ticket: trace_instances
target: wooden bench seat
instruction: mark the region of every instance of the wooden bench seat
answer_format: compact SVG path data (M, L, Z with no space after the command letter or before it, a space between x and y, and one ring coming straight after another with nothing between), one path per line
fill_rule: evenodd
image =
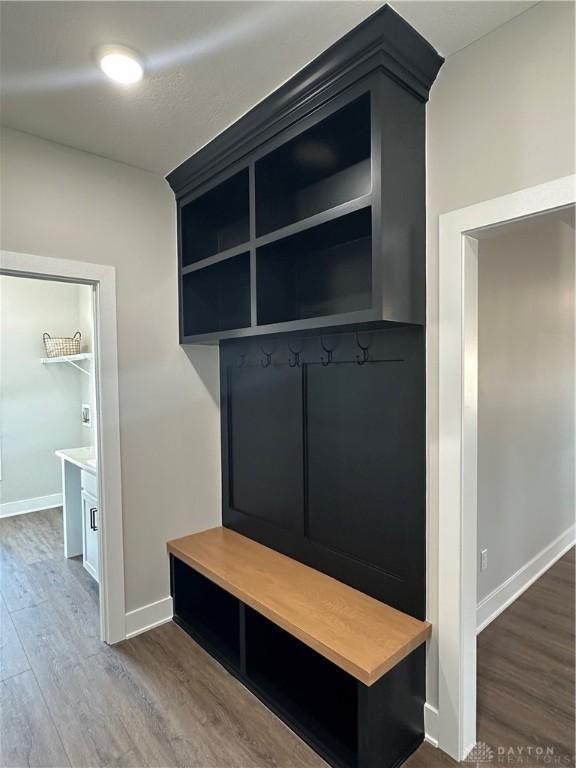
M219 527L171 541L166 545L170 553L264 616L366 685L371 685L430 637L431 625L407 615L326 575L228 529Z

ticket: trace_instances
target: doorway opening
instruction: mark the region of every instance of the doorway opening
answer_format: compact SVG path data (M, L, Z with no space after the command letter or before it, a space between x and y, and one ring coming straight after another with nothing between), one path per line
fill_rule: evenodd
M457 760L463 760L482 737L477 720L477 635L574 544L574 300L573 211L576 200L576 178L571 176L440 216L439 495L438 556L439 746ZM497 273L503 268L502 247L509 255L513 236L523 238L514 271L508 262L509 274ZM497 356L481 372L482 350L492 338ZM565 240L562 252L551 258L550 232ZM529 229L549 227L547 244ZM553 526L549 508L542 510L542 497L555 505ZM479 259L485 254L488 259L479 272ZM551 465L543 450L555 457ZM515 309L511 300L521 297ZM549 483L558 485L552 494Z
M0 531L0 556L4 562L1 587L4 604L9 612L35 605L45 597L46 583L32 566L41 563L48 569L62 565L57 581L70 582L83 589L76 608L82 611L84 629L92 628L99 636L99 583L98 472L95 441L97 404L94 371L94 287L90 285L0 274L0 295L2 299L2 342L0 397L2 415Z
M123 557L114 268L9 252L1 252L0 287L2 294L2 479L0 483L0 545L2 564L1 598L8 623L23 619L26 610L50 604L52 619L58 615L60 627L52 627L66 644L76 632L78 644L114 643L126 638Z
M559 763L571 763L573 756L574 696L574 441L574 353L575 209L572 205L478 232L478 436L477 565L477 740L497 752L519 756L529 746Z

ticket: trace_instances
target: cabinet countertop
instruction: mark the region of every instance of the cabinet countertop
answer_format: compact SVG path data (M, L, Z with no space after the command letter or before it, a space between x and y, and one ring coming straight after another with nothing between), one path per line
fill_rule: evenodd
M77 466L81 469L96 475L97 473L97 459L94 445L88 447L84 447L69 449L63 449L55 451L56 456Z

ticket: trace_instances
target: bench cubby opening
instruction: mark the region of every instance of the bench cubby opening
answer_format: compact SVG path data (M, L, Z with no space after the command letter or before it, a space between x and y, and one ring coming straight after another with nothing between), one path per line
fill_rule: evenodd
M249 682L275 710L279 710L303 736L339 765L352 767L357 765L358 740L357 726L358 714L358 683L355 679L297 639L252 609L246 606L246 675Z
M233 596L196 571L190 568L175 557L171 557L172 577L172 592L174 603L174 620L205 648L220 660L236 669L240 668L240 602Z

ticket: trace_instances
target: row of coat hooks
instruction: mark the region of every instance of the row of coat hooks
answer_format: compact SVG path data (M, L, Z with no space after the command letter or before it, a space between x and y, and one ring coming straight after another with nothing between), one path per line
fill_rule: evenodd
M371 333L369 336L368 343L362 343L359 332L354 330L355 339L359 352L355 357L357 365L363 365L372 361L369 352L372 342ZM328 345L321 334L319 338L321 347L324 352L320 357L320 362L323 367L327 367L334 362L333 355L338 344ZM289 340L288 345L289 354L288 365L292 368L301 367L302 363L301 357L304 350L304 341L295 349L293 345ZM269 352L264 346L259 346L262 356L259 361L262 368L269 368L272 364L272 359L277 350L276 344ZM243 368L246 364L246 353L241 353L237 368Z

